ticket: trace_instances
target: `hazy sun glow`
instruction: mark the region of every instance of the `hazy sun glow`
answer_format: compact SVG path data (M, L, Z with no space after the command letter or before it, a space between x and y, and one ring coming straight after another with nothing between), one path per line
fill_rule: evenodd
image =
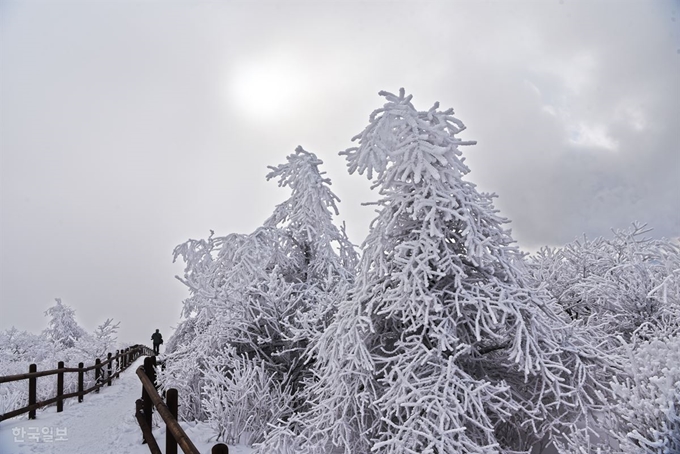
M226 100L230 108L250 117L261 118L265 117L269 118L283 116L298 108L300 103L311 80L305 67L300 60L285 54L278 54L273 56L269 55L235 64L230 73L226 93Z

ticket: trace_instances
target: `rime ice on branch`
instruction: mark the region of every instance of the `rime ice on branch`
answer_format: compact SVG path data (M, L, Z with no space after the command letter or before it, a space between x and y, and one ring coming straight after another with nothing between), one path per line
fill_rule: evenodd
M595 350L576 334L553 311L549 297L528 284L522 271L523 259L492 202L493 195L480 193L464 178L469 172L458 147L475 143L456 137L465 127L450 110L438 111L438 103L427 111L417 111L402 89L398 95L381 92L387 103L371 114L368 127L354 138L359 145L344 151L350 172L366 173L381 194L378 215L365 242L357 276L346 300L341 303L334 323L325 331L316 347L318 383L313 388L313 409L304 419L304 441L294 448L302 452L324 453L331 445L342 447L345 453L485 453L526 451L543 438L587 444L585 431L592 411L600 408L596 393L602 364Z

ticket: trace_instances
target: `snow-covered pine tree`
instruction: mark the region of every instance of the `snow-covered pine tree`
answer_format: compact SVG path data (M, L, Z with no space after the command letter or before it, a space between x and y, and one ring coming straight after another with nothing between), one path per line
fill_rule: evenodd
M56 304L45 311L45 316L50 317L47 328L43 332L46 337L56 344L64 348L69 348L74 347L77 341L87 333L78 325L75 319L75 310L68 306L62 303L61 298L55 298Z
M250 234L188 242L175 249L176 256L182 255L187 263L183 281L193 294L185 303L184 320L178 329L179 337L193 340L186 346L180 339L170 339L171 359L178 366L169 366L165 374L168 386L188 386L206 393L200 412L193 404L194 413L203 412L225 439L250 443L263 440L264 431L281 419L286 426L291 415L304 410L304 382L309 379L307 348L331 320L337 302L351 279L357 255L343 231L333 224L332 215L337 214L336 197L329 188L330 182L319 169L322 161L299 146L283 165L272 167L267 179L278 178L280 186L289 186L291 197L278 206L263 227ZM242 380L256 378L250 386ZM224 398L239 394L238 400ZM249 413L252 418L241 418Z
M324 163L313 153L309 152L298 146L294 153L287 157L288 162L275 167L270 166L271 171L267 176L268 180L278 178L280 187L290 187L291 196L276 207L273 214L265 223L265 227L281 229L283 233L280 248L292 261L294 268L286 278L292 281L318 283L323 291L335 288L339 282L344 283L352 279L357 256L353 246L347 238L344 231L335 226L332 217L339 214L336 203L339 199L330 188L331 182L318 167Z
M333 222L333 216L339 214L336 204L339 199L330 189L331 182L319 168L324 162L298 145L294 153L287 157L287 163L272 168L266 179L278 178L280 187L290 187L291 197L277 206L273 214L265 223L265 228L275 228L279 233L279 251L286 257L280 263L287 263L290 269L282 269L282 276L286 281L297 285L296 293L305 295L308 300L307 310L302 311L296 325L290 327L298 336L305 339L305 343L322 333L333 318L338 299L344 296L348 284L352 282L358 259L355 249L348 239L344 230L337 227Z
M338 300L343 297L347 284L351 281L356 261L356 253L343 231L334 225L332 216L338 214L336 203L338 199L330 189L330 181L318 168L323 162L313 154L299 147L287 158L287 162L271 169L267 179L278 178L280 186L290 188L291 196L278 206L262 228L253 234L266 244L271 252L270 260L261 262L260 276L250 280L246 289L241 294L241 306L230 323L235 329L229 343L235 350L235 367L262 368L271 376L273 402L279 402L280 408L271 408L274 417L266 423L279 424L294 431L299 430L291 417L306 410L306 383L310 378L308 348L331 321ZM278 436L271 436L268 442L277 444ZM252 437L250 441L264 441L262 436ZM265 451L271 448L262 446Z
M293 308L296 313L281 318L280 330L286 343L285 364L282 376L289 385L291 410L280 412L283 416L256 452L277 452L296 445L302 427L300 417L308 410L308 386L312 378L310 364L315 363L314 345L330 323L337 309L337 302L344 298L349 284L353 281L358 255L343 230L336 227L332 220L333 215L339 215L336 203L339 199L330 189L330 181L318 168L323 162L314 154L297 147L294 154L287 156L287 163L272 167L267 179L279 178L279 186L288 186L291 190L290 198L277 206L273 214L265 223L265 228L275 228L280 234L280 250L291 268L282 270L281 276L288 285L286 299L276 298L286 302L287 313Z
M455 137L464 127L451 110L439 111L437 103L429 111L417 111L402 89L398 95L382 92L388 103L372 113L367 128L354 138L359 145L344 152L351 172L366 172L380 190L379 211L366 240L355 283L317 346L319 382L314 386L314 406L306 419L305 444L300 452L327 452L331 444L343 448L345 453L498 453L525 452L544 437L558 438L571 431L572 441L586 442L587 417L597 405L598 373L602 368L596 351L574 334L551 309L548 297L528 284L521 270L523 258L492 204L492 195L481 194L464 177L469 171L457 147L472 144Z

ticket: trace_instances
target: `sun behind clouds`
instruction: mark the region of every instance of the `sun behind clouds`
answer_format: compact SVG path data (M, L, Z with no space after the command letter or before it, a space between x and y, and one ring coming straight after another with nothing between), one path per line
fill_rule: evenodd
M225 93L225 97L229 108L252 119L284 117L299 108L308 91L312 78L310 74L310 70L303 60L287 52L278 52L259 56L242 62L237 62L230 68Z

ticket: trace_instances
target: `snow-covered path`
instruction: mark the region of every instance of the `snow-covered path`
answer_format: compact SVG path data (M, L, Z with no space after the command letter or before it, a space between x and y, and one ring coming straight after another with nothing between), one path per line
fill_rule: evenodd
M82 403L78 403L76 398L65 401L64 412L56 413L56 407L52 406L38 411L36 420L27 420L27 414L0 422L0 454L46 453L51 454L89 454L94 452L104 454L148 454L149 450L147 446L141 444L142 438L141 431L134 416L135 402L141 395L141 384L135 373L136 368L144 362L142 357L109 386L102 388L99 394L93 393L86 395ZM201 424L180 423L201 453L209 453L211 448L215 444L213 432L206 426ZM165 426L159 427L155 419L153 432L163 451L165 446ZM247 454L250 450L242 446L230 447L231 454Z

